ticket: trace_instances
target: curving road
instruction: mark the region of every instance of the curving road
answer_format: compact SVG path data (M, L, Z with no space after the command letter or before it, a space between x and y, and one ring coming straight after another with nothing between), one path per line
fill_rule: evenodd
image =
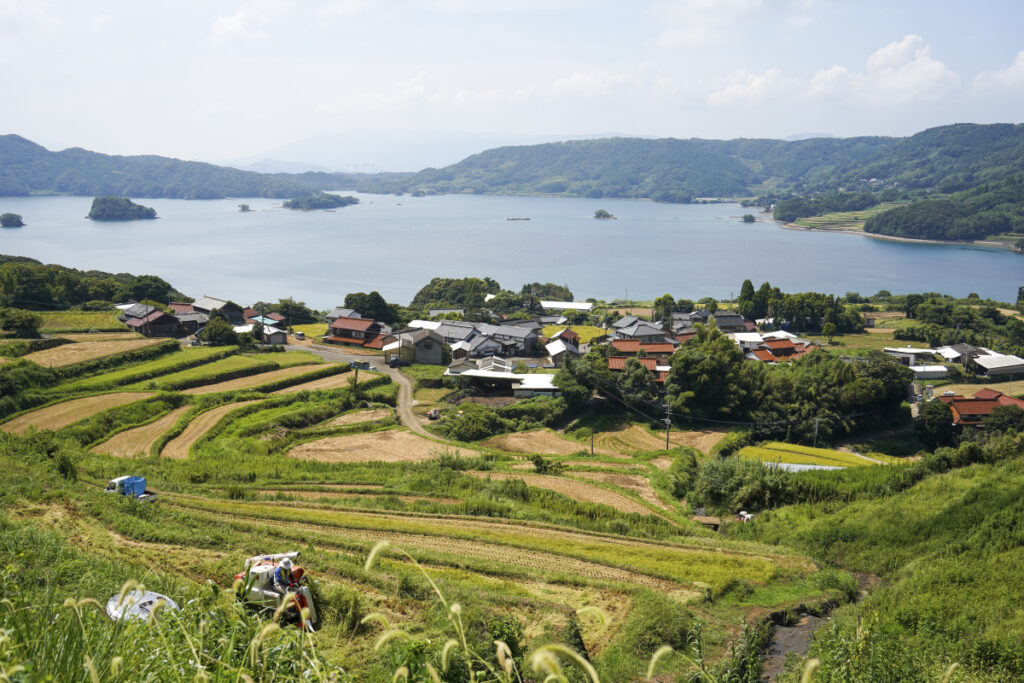
M340 350L326 349L321 347L289 345L285 347L287 351L308 351L330 362L348 363L352 361L365 362L369 363L372 370L386 374L398 385L399 389L397 404L397 411L401 423L417 434L431 440L440 441L437 437L424 429L421 420L412 412L413 400L413 381L399 370L388 367L380 356L372 356L346 353Z

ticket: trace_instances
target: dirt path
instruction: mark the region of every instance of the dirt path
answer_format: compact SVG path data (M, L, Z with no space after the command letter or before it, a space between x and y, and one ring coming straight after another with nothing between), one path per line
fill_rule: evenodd
M7 432L21 434L32 426L42 429L56 430L92 416L102 411L149 398L156 394L150 392L117 392L119 393L101 394L59 403L32 411L0 425L0 429Z
M258 402L259 401L244 401L221 406L200 414L192 420L182 433L167 443L161 451L160 456L175 459L184 459L188 457L190 446L210 429L218 423L223 416L232 411L243 406Z

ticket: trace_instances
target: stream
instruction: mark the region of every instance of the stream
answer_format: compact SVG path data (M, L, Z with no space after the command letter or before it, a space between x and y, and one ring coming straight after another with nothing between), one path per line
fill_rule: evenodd
M807 653L811 637L818 626L827 620L827 617L819 617L804 613L800 613L797 622L791 626L778 626L772 639L764 655L764 665L761 680L765 682L774 681L777 676L784 671L785 660L788 653L794 653L802 657Z

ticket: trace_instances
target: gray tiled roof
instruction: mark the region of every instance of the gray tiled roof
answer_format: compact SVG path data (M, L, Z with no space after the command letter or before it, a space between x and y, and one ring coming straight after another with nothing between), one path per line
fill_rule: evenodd
M128 318L143 318L147 316L157 309L155 306L139 303L138 303L123 311L123 315Z

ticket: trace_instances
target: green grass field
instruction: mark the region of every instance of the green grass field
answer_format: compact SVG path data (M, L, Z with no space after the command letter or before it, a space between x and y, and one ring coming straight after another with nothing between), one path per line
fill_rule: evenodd
M269 358L270 353L256 356L233 355L210 363L129 385L127 388L169 390L186 386L194 382L212 383L228 375L253 369L253 375L258 369L271 370L276 369L277 365Z
M296 332L303 332L307 339L316 341L327 333L327 327L326 323L316 323L312 324L294 325L292 329Z
M45 311L37 313L42 317L40 332L44 334L87 332L91 330L108 331L129 331L129 328L117 320L118 311Z
M97 390L130 384L146 379L179 372L183 366L188 366L219 358L229 352L234 353L236 347L185 347L180 350L153 360L134 364L109 372L74 380L60 384L53 390L66 393L89 390Z
M893 335L893 330L884 332L835 335L831 346L825 337L818 335L800 335L804 338L821 344L833 352L851 355L863 355L871 351L879 351L887 347L899 347L930 348L926 343L914 341L896 340Z

